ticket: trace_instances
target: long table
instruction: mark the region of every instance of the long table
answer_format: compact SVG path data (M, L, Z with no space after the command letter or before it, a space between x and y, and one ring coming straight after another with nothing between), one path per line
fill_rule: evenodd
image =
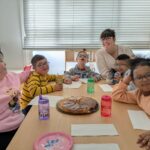
M139 109L137 105L133 105L115 102L113 102L112 105L112 117L108 118L102 118L100 115L100 111L98 111L92 114L86 115L72 115L64 114L60 112L55 108L50 107L50 119L45 121L43 121L39 120L38 115L38 108L37 106L33 106L21 125L11 142L7 148L7 150L32 150L33 148L33 144L36 139L43 134L49 132L65 132L65 133L70 135L71 133L71 124L114 124L119 134L118 136L110 136L82 137L73 137L73 141L75 144L104 143L116 143L120 146L120 150L141 150L136 143L139 134L143 132L142 130L134 130L130 121L127 111L129 109L135 110L139 110ZM95 90L94 94L87 94L86 89L86 84L84 84L78 89L64 89L63 91L51 93L50 95L69 97L70 96L89 96L95 99L99 102L100 102L100 97L103 95L111 95L111 93L107 93L102 91L98 85L99 83L95 85Z

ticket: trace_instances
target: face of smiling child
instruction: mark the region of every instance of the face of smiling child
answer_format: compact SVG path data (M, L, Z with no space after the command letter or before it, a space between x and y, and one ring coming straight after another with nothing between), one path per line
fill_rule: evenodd
M128 64L126 60L116 60L116 67L117 71L119 71L121 73L125 73L128 69L128 67L129 69Z
M133 74L134 82L137 87L142 91L146 93L149 93L150 95L150 67L148 66L139 66L134 70Z
M47 59L41 59L43 60L39 60L36 64L35 67L35 71L40 74L42 75L46 75L48 73L49 69L49 65Z

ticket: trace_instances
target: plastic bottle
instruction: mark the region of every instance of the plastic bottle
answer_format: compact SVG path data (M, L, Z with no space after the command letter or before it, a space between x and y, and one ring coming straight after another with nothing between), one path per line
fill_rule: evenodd
M89 78L87 84L87 93L91 94L94 93L94 79L93 78Z
M41 96L40 94L38 104L39 118L41 120L48 120L49 118L49 99Z
M112 101L111 97L107 95L103 95L101 98L101 116L104 117L111 117L111 111Z

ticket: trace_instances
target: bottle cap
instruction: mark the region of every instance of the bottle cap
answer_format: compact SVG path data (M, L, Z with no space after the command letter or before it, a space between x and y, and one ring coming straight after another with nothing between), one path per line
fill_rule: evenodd
M105 95L104 94L101 98L102 100L109 101L111 100L111 96Z

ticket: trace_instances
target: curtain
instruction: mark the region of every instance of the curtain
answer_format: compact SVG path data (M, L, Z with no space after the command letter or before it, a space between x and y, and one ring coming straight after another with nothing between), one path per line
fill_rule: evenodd
M43 48L48 49L69 49L88 48L93 49L101 47L100 34L104 29L109 28L116 30L116 40L118 44L128 45L134 48L150 48L150 0L92 0L23 0L23 22L24 26L23 35L23 47L27 49L34 48L39 49Z

